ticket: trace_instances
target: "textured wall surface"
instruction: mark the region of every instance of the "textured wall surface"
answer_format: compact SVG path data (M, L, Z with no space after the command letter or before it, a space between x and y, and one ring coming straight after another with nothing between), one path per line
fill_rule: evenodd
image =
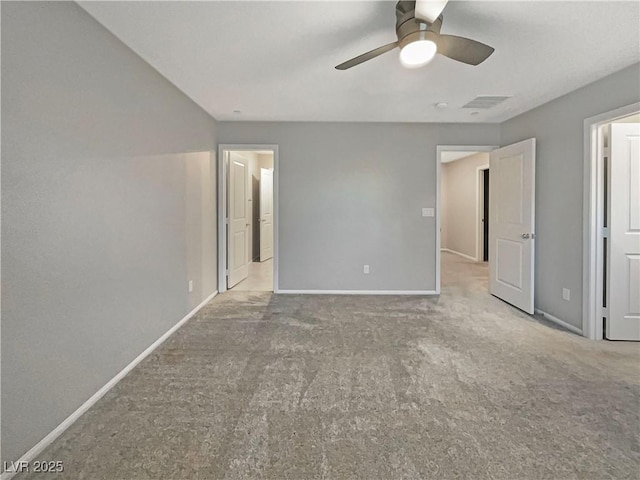
M436 286L435 269L435 218L421 217L422 207L436 207L436 145L494 145L498 143L499 125L451 124L282 123L219 122L218 127L219 142L225 144L279 144L279 288L298 290L434 290ZM363 275L363 264L370 265L370 275Z
M2 460L15 460L41 439L216 288L215 277L214 169L215 121L72 2L2 2ZM188 294L187 280L194 280L194 292Z

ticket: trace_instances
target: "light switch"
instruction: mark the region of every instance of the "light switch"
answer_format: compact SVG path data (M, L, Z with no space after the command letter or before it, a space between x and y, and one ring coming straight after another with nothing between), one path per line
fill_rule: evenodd
M434 208L422 208L422 216L425 217L434 217Z

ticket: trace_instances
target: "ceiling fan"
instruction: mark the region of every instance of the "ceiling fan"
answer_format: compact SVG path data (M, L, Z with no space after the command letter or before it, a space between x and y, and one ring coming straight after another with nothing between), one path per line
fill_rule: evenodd
M396 29L397 41L377 48L347 61L334 67L339 70L345 70L372 59L397 47L400 47L400 61L405 67L415 68L425 65L438 53L454 60L475 66L487 59L493 53L494 48L474 40L457 36L440 34L443 19L442 12L449 0L399 0L396 6Z

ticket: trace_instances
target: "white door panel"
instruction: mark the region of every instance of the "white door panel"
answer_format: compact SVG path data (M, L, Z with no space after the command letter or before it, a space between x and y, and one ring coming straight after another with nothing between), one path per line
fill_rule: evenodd
M640 340L640 124L627 123L615 124L611 124L610 150L611 154L610 165L610 234L608 243L609 273L609 284L608 315L606 329L606 338L617 340Z
M499 282L517 289L522 290L523 286L522 265L522 257L523 255L522 242L516 242L505 239L497 239L495 266L496 276L496 280Z
M228 289L248 277L248 239L249 213L247 207L247 193L248 171L247 159L231 151L229 165L229 247L228 256L229 266Z
M262 262L273 257L273 171L269 169L265 169L261 168L260 177L260 261Z
M535 180L535 138L494 150L490 155L490 167L491 177L489 226L490 238L489 258L490 292L494 295L529 313L534 313L534 272Z

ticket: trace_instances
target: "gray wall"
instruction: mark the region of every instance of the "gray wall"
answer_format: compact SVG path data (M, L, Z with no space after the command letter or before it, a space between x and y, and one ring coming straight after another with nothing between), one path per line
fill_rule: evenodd
M577 327L582 328L583 194L583 120L589 117L640 101L640 63L625 69L501 124L501 144L505 145L533 137L537 137L536 180L536 307ZM571 289L571 302L562 300L562 287Z
M478 261L482 261L481 249L482 245L479 241L480 225L478 221L483 204L481 196L482 191L477 168L489 165L489 153L482 152L451 162L442 165L441 176L441 197L444 205L441 211L441 227L443 234L441 240L441 247L472 257Z
M435 218L421 218L421 207L435 207L436 197L436 148L437 144L492 145L499 141L499 125L450 124L279 123L220 122L218 126L219 143L258 143L279 145L279 289L327 290L435 290ZM371 275L363 275L363 263L371 266Z
M104 384L215 289L215 227L213 209L215 170L211 164L216 143L215 121L73 3L2 3L2 445L1 460L14 460L38 442ZM188 295L187 280L194 279L194 293Z

